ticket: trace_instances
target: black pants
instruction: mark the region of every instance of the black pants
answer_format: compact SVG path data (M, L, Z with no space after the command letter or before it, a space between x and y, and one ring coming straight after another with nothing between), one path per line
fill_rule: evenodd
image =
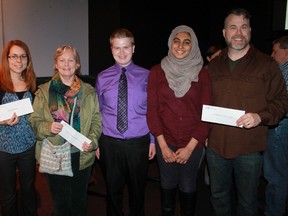
M73 177L57 175L46 174L47 179L50 191L52 196L53 202L53 216L70 216L74 215L81 216L85 216L87 207L87 194L88 184L91 172L92 165L83 170L79 170L79 161L80 153L78 152L76 153L72 153L71 156L72 167L73 173Z
M145 136L138 138L126 140L118 139L103 135L101 136L99 144L100 152L100 164L106 181L107 191L107 216L118 216L123 215L122 208L123 194L126 183L129 191L130 216L144 216L144 210L145 190L149 160L149 149L150 139L149 134L145 135Z
M4 216L8 215L10 216L14 216L18 215L17 206L17 193L16 189L17 173L18 169L20 188L21 206L22 206L20 214L26 216L32 216L37 215L37 201L35 189L34 185L35 181L36 162L35 159L35 148L34 146L24 152L12 154L3 152L0 152L0 199L1 213L0 215Z
M175 162L173 163L167 163L164 161L160 147L158 143L156 143L157 161L159 166L161 181L161 187L165 189L172 189L177 188L183 192L189 193L193 192L197 190L197 178L200 164L202 160L203 148L198 149L194 149L193 152L185 164L179 164ZM175 152L177 148L168 144L168 147Z

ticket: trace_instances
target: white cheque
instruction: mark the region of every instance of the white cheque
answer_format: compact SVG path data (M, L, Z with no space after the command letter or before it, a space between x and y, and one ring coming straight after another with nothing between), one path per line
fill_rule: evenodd
M236 122L241 116L245 114L245 111L243 110L234 109L219 107L217 106L203 105L202 110L202 115L201 120L203 121L221 124L233 126L237 126L236 123Z
M13 115L13 113L16 113L17 116L20 116L28 114L33 112L34 111L30 100L29 98L24 98L26 99L23 99L0 105L0 121L6 120L11 118Z
M83 151L82 146L84 141L85 141L90 144L91 142L92 141L77 131L72 127L64 121L62 120L60 123L64 126L59 134L61 136L65 139L70 143L76 147L80 150Z

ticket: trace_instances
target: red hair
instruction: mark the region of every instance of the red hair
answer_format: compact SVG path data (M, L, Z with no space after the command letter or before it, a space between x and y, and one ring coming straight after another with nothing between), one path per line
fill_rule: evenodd
M23 71L21 75L27 85L27 88L33 93L36 89L36 76L34 72L30 51L28 47L23 41L17 40L12 40L7 43L2 52L1 66L0 73L0 85L1 89L7 92L11 92L13 93L15 92L10 74L10 70L8 61L8 57L10 53L10 51L13 46L17 46L23 49L28 57L27 62L27 66L25 70Z

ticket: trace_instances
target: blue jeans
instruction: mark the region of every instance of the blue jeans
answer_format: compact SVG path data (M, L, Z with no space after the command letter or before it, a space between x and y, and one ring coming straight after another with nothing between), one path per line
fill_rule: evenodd
M211 196L210 200L214 211L214 215L221 216L229 216L233 215L231 197L231 191L233 183L235 183L237 209L237 216L258 216L258 191L259 179L262 166L262 155L260 152L252 153L231 159L224 158L216 153L210 148L208 147L206 152L208 168L210 175Z
M286 207L286 203L288 184L288 119L284 119L277 128L273 129L269 129L269 136L267 149L264 153L264 176L267 181L267 184L265 190L265 206L266 204L265 214L268 216L280 216L284 215Z

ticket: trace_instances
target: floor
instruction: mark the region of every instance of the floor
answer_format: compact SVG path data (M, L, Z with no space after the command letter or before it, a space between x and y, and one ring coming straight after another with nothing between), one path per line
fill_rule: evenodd
M105 184L98 162L95 165L95 171L93 177L95 177L94 181L90 183L88 194L88 199L87 216L106 216L105 203ZM160 201L159 181L158 176L159 176L158 169L156 161L150 161L149 172L147 181L146 194L146 206L145 210L147 216L161 216ZM36 187L38 195L39 205L38 212L39 216L52 216L52 210L51 199L47 185L43 174L37 172L36 181ZM198 183L198 194L196 214L194 215L201 216L208 216L212 215L211 207L209 201L209 188L205 185L204 180L204 162L200 168ZM259 215L263 215L263 193L264 183L262 178L259 190ZM127 191L125 191L124 202L124 214L129 216L128 212ZM177 204L176 212L176 216L180 215L179 212L179 204Z

